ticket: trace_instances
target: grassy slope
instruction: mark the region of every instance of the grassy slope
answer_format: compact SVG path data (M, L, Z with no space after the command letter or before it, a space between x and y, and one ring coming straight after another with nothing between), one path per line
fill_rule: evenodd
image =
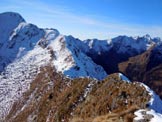
M90 82L94 81L93 79L85 78L80 78L72 80L64 77L60 74L55 72L51 66L42 68L40 73L36 78L31 84L30 89L24 94L22 99L16 102L13 107L6 119L7 122L25 122L29 121L36 122L45 122L49 119L49 122L62 122L60 121L69 122L98 122L102 120L107 120L119 122L126 121L133 121L134 111L140 108L145 108L148 101L150 97L144 88L139 85L139 83L130 83L124 82L119 79L118 74L113 74L104 80L95 84L92 88L92 90L84 100L83 96L85 90ZM80 98L83 98L81 101Z

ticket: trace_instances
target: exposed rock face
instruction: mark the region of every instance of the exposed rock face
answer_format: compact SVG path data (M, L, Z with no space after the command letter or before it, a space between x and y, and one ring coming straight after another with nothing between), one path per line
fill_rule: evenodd
M127 76L133 81L138 81L143 82L149 86L158 94L162 97L162 79L161 75L162 69L162 50L161 45L156 45L158 46L153 47L149 50L140 55L133 57L129 58L129 60L125 62L119 64L119 71L123 72L126 76Z
M108 74L114 73L119 71L118 64L122 62L126 61L131 57L138 55L148 50L154 46L155 45L161 43L161 40L156 38L152 39L149 35L145 35L147 36L132 38L134 37L121 36L114 38L110 40L98 40L96 39L92 40L88 40L84 41L89 47L89 52L88 50L87 55L91 57L95 63L96 63L102 66Z

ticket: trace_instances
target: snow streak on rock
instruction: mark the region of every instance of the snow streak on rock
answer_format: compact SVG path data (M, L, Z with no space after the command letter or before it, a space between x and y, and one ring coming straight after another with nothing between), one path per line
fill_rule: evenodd
M153 110L147 110L141 109L135 112L136 117L134 118L134 122L141 122L145 121L154 122L161 122L162 118L162 115L157 113Z
M148 92L151 97L151 98L149 102L149 108L155 110L157 112L162 114L162 101L158 95L147 86L145 84L141 83L141 85L145 87L145 88Z

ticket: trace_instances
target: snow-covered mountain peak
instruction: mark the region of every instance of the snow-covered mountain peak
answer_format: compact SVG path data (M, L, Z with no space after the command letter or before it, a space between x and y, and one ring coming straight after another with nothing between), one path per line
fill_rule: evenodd
M89 49L99 53L101 52L108 51L111 47L111 40L104 40L92 39L88 39L83 42L90 47L89 48Z
M72 56L70 52L66 47L65 41L65 37L62 35L60 35L56 37L57 38L52 41L51 42L48 46L48 47L52 48L54 54L53 55L53 63L55 67L58 70L56 71L63 72L65 70L67 70L74 65L74 61Z
M128 58L135 55L147 50L153 45L159 43L161 40L157 38L153 39L148 35L142 37L132 38L134 37L121 36L108 40L99 40L95 39L82 41L71 36L67 36L60 34L58 30L54 29L42 29L32 24L26 23L24 19L18 14L14 13L4 13L0 15L0 79L0 120L7 115L11 109L14 102L22 97L23 93L29 90L30 85L33 81L39 74L44 67L48 66L52 67L50 73L54 66L57 72L60 72L69 78L86 77L91 77L93 81L86 87L88 91L92 88L94 82L98 82L94 79L103 80L107 75L106 71L116 68L120 62L120 61L124 61L123 57ZM162 106L160 98L152 91L147 88L145 88L149 93L151 97L149 105L150 105L150 108L156 110L158 106ZM118 78L123 81L130 82L128 78L121 73L117 73ZM160 44L155 48L158 55L162 55L161 46ZM156 111L162 113L162 108ZM85 90L84 96L87 96L87 91ZM48 76L46 69L44 74ZM107 83L112 85L112 82ZM134 55L129 55L129 53L132 54ZM89 54L93 54L93 56ZM107 90L107 84L106 87Z
M151 40L152 39L150 35L149 34L145 34L147 35L142 36L148 40Z
M42 47L42 48L46 48L53 40L55 40L58 35L60 35L59 31L55 29L50 29L46 28L45 30L44 28L44 33L45 33L43 37L39 40L38 45Z
M54 38L55 39L47 42L51 42L46 47L52 49L53 53L53 63L56 68L58 72L61 72L66 75L72 78L81 77L85 77L87 76L95 78L100 80L106 77L107 75L103 68L100 66L94 63L91 58L90 58L83 52L86 50L86 47L84 47L84 43L79 40L74 38L71 36L65 36L61 34ZM50 36L50 35L51 34L47 35ZM82 51L83 49L84 51Z
M147 36L140 37L136 38L124 36L120 36L113 39L111 40L114 42L111 42L115 45L118 45L119 49L118 48L118 52L123 52L123 53L131 49L132 50L134 50L138 52L139 53L143 51L147 50L156 43L151 39L151 37L147 35Z
M24 23L20 23L17 28L15 28L12 34L9 39L8 49L9 48L14 48L14 45L19 46L21 45L18 44L22 44L21 46L24 45L24 46L28 46L28 47L30 46L31 48L34 47L39 39L44 36L44 30L42 29L40 29L36 26L32 24ZM15 44L18 43L17 45Z
M20 23L21 22L25 22L25 20L19 13L13 12L3 12L5 13L0 13L0 17L3 17L3 19L12 19L15 23L16 21ZM7 22L9 22L8 20Z
M20 58L25 55L28 51L32 50L37 43L44 35L44 30L40 29L34 25L23 22L22 21L19 25L12 30L12 33L8 34L10 36L6 38L7 40L6 42L5 40L1 46L0 51L0 58L3 60L0 60L0 66L1 64L0 71L0 72L4 70L3 69L10 63L13 62L16 58ZM2 37L0 36L3 40L4 39L2 35ZM5 54L4 52L5 49Z
M8 40L8 38L12 32L14 28L16 28L21 22L25 22L25 20L17 13L9 12L5 12L7 13L0 13L0 38L1 36L0 41L0 47L2 46L4 42Z
M3 28L4 29L6 27L12 29L16 27L19 23L24 22L25 22L24 18L19 14L18 13L10 12L6 12L4 13L0 13L0 23L1 27L0 25L1 29Z
M126 52L131 54L132 53L138 53L136 54L142 53L142 52L147 50L155 44L157 44L161 42L160 38L151 38L151 36L147 34L148 35L145 35L141 37L137 36L138 37L130 37L123 35L125 36L120 36L107 40L90 39L85 40L84 42L89 48L89 52L93 51L94 52L100 54L102 52L107 52L111 49L114 48L112 49L119 53L124 53Z
M11 13L11 16L8 12L7 17L7 18L3 17L2 16L2 20L8 19L8 16L16 17L18 18L12 21L16 24L11 28L9 24L4 26L9 26L10 31L4 32L7 33L5 40L1 46L0 51L0 58L3 60L0 60L1 68L0 66L0 71L3 71L6 66L11 63L16 59L26 55L27 53L35 48L35 46L39 46L45 50L49 50L51 54L51 60L53 63L58 72L61 72L68 76L73 78L77 77L88 76L93 77L99 79L103 79L107 75L103 68L94 63L94 62L84 53L88 51L88 46L82 42L82 41L71 36L66 36L62 35L55 29L41 29L36 26L32 24L26 23L23 18L15 13ZM9 22L10 24L12 19L12 18L10 18ZM3 35L0 35L0 37L4 38L3 37ZM4 54L3 50L7 51Z
M158 44L161 44L162 42L162 41L160 37L157 37L153 38L153 41Z

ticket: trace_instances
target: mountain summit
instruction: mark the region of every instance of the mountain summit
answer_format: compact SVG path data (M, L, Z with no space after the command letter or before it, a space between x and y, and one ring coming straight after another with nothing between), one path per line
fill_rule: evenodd
M162 65L161 59L162 55L161 50L161 38L152 38L148 35L141 37L135 37L121 36L108 40L88 39L83 41L73 37L64 35L55 29L44 29L40 28L35 25L28 23L17 13L9 12L0 14L0 96L0 121L13 122L25 121L34 122L38 121L55 122L59 122L64 121L68 122L72 121L77 122L81 117L88 121L88 120L97 122L97 118L100 118L114 115L116 120L129 121L146 120L145 116L149 116L150 121L155 117L162 117L162 102L158 95L161 97L161 93L160 86L161 82L160 76L155 71L161 72L160 66ZM151 72L155 73L153 80L147 75ZM139 82L143 82L155 90L155 92L145 85ZM154 87L150 86L154 80ZM144 117L141 111L145 111ZM138 116L143 116L139 120ZM148 63L142 63L143 61Z

